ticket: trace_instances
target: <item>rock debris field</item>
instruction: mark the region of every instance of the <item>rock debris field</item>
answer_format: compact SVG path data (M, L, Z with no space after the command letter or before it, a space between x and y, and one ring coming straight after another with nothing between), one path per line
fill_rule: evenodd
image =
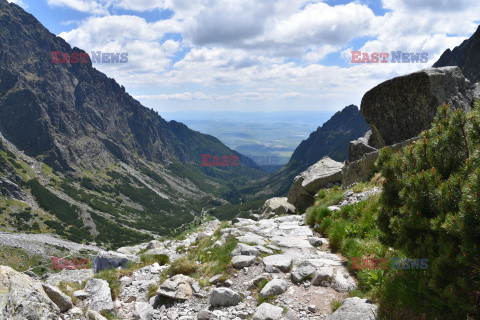
M182 274L173 275L161 283L160 275L169 265L160 266L157 262L142 268L120 278L120 295L113 300L108 282L101 279L94 279L94 270L65 270L41 280L33 279L8 267L0 267L0 283L4 289L0 290L0 316L7 316L12 307L22 307L21 316L35 318L34 314L40 314L42 319L106 319L100 314L111 311L120 319L150 319L175 320L217 319L222 320L255 319L261 320L290 319L368 320L376 319L376 306L366 299L348 298L348 293L356 288L356 281L347 271L340 256L329 251L327 239L316 236L304 222L305 215L288 215L258 221L237 218L232 225L219 231L221 235L212 248L223 245L229 237L235 237L239 242L231 253L233 266L226 279L220 275L208 279L208 285L202 287L197 280ZM215 219L203 225L201 231L191 234L184 240L153 241L136 246L120 248L115 252L101 252L104 256L124 258L139 262L138 253L169 255L171 262L183 256L176 251L181 246L187 248L195 243L198 238L211 236L221 223ZM73 290L72 299L57 288L61 281L73 282L87 283L81 290ZM331 303L335 299L344 303L335 313L331 314ZM149 299L149 290L152 286L159 289ZM260 290L256 289L261 282L265 286Z

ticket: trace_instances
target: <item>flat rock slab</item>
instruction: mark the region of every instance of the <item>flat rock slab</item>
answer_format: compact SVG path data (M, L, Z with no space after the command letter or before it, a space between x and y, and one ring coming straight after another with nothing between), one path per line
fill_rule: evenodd
M279 270L284 272L288 272L290 269L294 257L292 255L284 254L276 254L278 255L273 255L263 258L263 264L264 262L266 272L276 272Z
M246 235L236 237L240 242L247 243L247 244L251 243L257 245L266 245L267 243L265 240L265 238L256 234L252 233L247 233L249 234L244 234Z

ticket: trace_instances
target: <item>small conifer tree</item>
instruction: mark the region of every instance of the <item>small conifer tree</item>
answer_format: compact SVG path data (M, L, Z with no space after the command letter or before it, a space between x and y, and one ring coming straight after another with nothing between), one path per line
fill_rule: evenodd
M438 111L431 129L424 131L416 142L395 153L386 148L382 150L377 163L385 179L379 216L379 226L384 233L384 242L399 249L412 258L428 258L429 269L423 274L422 285L418 290L425 296L433 296L439 301L444 301L444 310L451 312L450 316L464 319L468 316L480 320L480 103L477 102L473 111L468 114L461 110L453 110L444 104Z

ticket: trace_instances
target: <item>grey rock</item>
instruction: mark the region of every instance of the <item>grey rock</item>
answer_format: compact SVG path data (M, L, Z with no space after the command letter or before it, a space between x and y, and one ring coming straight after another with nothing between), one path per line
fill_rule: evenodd
M132 278L125 276L124 276L119 280L121 284L121 285L126 286L128 286L132 284Z
M298 319L295 314L290 308L285 315L285 319L290 320L296 320Z
M255 320L277 320L282 318L283 316L283 309L280 307L278 307L268 303L262 303L256 310L255 314L254 314L252 319Z
M98 312L94 310L88 310L86 314L89 320L108 320Z
M36 320L45 319L57 319L60 312L58 307L48 296L40 283L35 281L28 276L13 269L7 266L0 266L0 319L16 319L20 320L27 319L32 319Z
M287 290L288 286L288 284L285 280L279 279L273 279L265 285L265 287L261 290L259 294L264 298L272 296L275 296L283 293Z
M391 145L417 136L422 131L429 128L438 108L445 102L456 108L461 108L467 111L471 110L472 98L469 93L470 81L465 78L459 67L444 67L440 68L429 68L403 76L393 78L378 85L366 93L362 99L360 112L372 129L372 135L368 144L373 147L378 148Z
M202 310L198 313L197 318L199 320L204 320L217 319L218 317L212 312L208 310L204 309L205 310Z
M100 279L91 279L85 284L85 289L90 295L90 301L89 308L93 310L101 312L101 311L105 311L112 312L114 308L113 307L113 303L111 295L111 291L107 281Z
M195 292L195 294L200 292L201 288L199 283L200 282L196 281L191 285L193 292L194 294Z
M342 173L342 186L346 187L352 185L353 183L365 181L370 179L377 171L375 165L376 160L378 159L379 153L378 151L374 151L363 155L360 159L353 162L349 163L343 168ZM399 150L403 147L411 143L418 138L413 138L390 146L389 147L393 152L397 152Z
M295 208L292 204L287 201L287 197L276 197L269 199L264 203L262 213L260 216L260 219L268 219L278 215L293 214L295 213Z
M347 292L355 290L357 287L352 277L350 277L348 273L337 272L337 273L334 279L333 279L331 287L337 291L340 292Z
M221 278L222 278L223 274L218 274L214 276L209 279L209 283L211 284L215 284L219 283Z
M292 270L291 277L294 282L298 283L303 281L313 274L316 270L316 267L312 264L306 261L304 262L303 262Z
M242 255L247 256L258 256L260 253L258 249L252 246L242 243L238 243L234 250L233 250L231 254L234 256Z
M363 299L356 297L345 299L341 307L337 309L334 313L327 318L327 320L376 320L378 307L372 304L369 300Z
M332 267L322 267L320 268L314 272L312 279L311 284L315 286L322 286L326 287L330 286L334 278L334 272Z
M81 283L89 279L93 278L94 274L93 269L76 269L78 270L70 269L64 269L59 272L49 275L45 282L50 285L58 286L60 282L74 282Z
M229 306L233 306L237 305L240 301L241 299L240 295L236 292L228 288L217 288L212 291L210 298L210 305L214 307L222 306L224 307Z
M295 177L293 184L288 193L288 202L294 205L299 211L303 211L314 203L314 195L321 189L337 183L341 183L342 179L342 173L343 163L338 162L333 160L328 157L324 157L299 175Z
M153 317L154 312L154 308L149 303L145 302L136 302L135 305L134 315L134 319L139 320L151 320Z
M45 292L52 301L59 307L60 311L60 312L64 312L72 308L74 306L73 305L71 300L72 299L62 292L57 288L53 286L46 284L42 284L42 286Z
M324 245L323 244L323 240L318 237L311 237L307 239L312 246L316 247Z
M314 313L318 310L317 309L316 305L309 305L308 307L308 311L310 311L310 312Z
M185 275L179 274L171 278L166 280L162 283L157 291L157 294L173 299L186 300L193 296L193 291L191 285L195 280Z
M253 256L240 255L238 256L234 256L231 261L234 267L239 269L242 268L247 267L251 265L255 262L256 258L257 257Z
M288 272L290 270L293 259L291 255L285 254L276 254L278 255L273 255L263 258L263 262L265 266L265 271L268 272L277 272L277 268L278 269L284 272Z
M349 152L348 163L355 161L360 159L364 154L372 152L377 151L377 149L373 147L368 145L368 142L371 137L373 131L369 130L365 135L365 136L358 139L350 142L349 147Z
M247 233L247 234L240 236L235 237L241 242L246 243L252 243L258 245L266 245L267 243L265 240L265 238L256 234L252 233Z
M78 290L73 292L73 296L79 299L85 299L89 297L90 295L90 293L84 290Z

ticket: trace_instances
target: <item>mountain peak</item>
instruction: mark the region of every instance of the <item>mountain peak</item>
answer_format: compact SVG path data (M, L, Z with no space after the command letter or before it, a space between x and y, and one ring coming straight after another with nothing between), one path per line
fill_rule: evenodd
M449 66L459 66L465 77L473 83L480 81L480 27L479 25L476 31L469 39L465 40L458 46L452 50L448 49L442 54L438 61L433 64L434 68Z

